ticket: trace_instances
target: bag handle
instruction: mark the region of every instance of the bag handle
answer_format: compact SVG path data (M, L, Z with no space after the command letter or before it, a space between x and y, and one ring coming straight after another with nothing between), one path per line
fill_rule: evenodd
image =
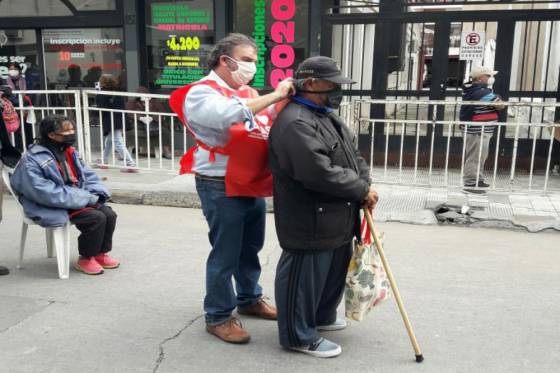
M367 220L365 215L363 216L361 227L361 239L363 244L367 245L371 245L372 243L372 234L369 225L367 224ZM373 216L373 209L368 209L370 214Z

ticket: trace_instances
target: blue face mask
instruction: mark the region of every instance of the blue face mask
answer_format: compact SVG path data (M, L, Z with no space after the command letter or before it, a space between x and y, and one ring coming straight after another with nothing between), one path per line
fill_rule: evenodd
M293 95L292 100L300 104L308 107L320 113L324 114L328 114L334 110L330 107L326 106L322 106L315 104L315 103L300 96L294 96Z

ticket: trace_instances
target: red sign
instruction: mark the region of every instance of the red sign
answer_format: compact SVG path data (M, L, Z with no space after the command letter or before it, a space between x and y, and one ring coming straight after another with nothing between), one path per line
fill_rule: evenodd
M468 45L478 45L480 42L480 34L476 33L471 33L467 35L466 40L465 40Z

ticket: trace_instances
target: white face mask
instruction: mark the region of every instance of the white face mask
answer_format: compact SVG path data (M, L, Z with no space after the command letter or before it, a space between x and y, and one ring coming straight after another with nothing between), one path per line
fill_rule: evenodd
M490 77L488 80L488 86L493 86L494 82L495 84L495 79L494 77Z
M257 70L255 63L251 62L242 61L236 60L228 56L225 56L229 59L233 61L237 64L237 70L231 72L232 77L235 82L240 85L247 85L253 78Z
M19 71L17 70L9 70L8 73L9 76L14 78L19 77Z

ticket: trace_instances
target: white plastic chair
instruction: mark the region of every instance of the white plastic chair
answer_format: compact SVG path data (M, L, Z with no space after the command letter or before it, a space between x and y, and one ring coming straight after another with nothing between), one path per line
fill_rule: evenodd
M46 230L47 252L47 256L51 259L53 256L53 251L56 251L59 277L61 279L69 279L70 245L70 222L61 227L49 228L43 228ZM27 234L28 225L38 225L26 216L17 196L16 195L13 190L10 183L10 172L14 171L3 165L2 170L2 179L13 197L14 197L23 217L20 246L18 269L22 268L23 257Z

